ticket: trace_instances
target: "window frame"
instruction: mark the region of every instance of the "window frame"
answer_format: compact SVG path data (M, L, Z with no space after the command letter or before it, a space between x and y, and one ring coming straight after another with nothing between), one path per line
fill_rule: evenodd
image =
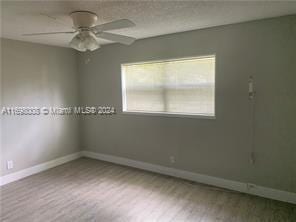
M120 74L121 80L121 106L122 104L121 110L121 114L135 115L146 116L151 116L172 117L192 118L205 119L216 119L216 83L217 59L216 54L209 54L200 56L181 57L165 59L151 60L142 61L130 63L122 63L121 66L121 76ZM126 108L126 98L125 77L125 73L124 66L129 65L133 65L146 64L155 63L170 62L184 60L198 59L202 59L203 58L214 58L215 63L214 66L214 115L205 114L197 113L198 114L190 113L185 113L177 112L179 113L171 112L162 112L142 111L127 111Z

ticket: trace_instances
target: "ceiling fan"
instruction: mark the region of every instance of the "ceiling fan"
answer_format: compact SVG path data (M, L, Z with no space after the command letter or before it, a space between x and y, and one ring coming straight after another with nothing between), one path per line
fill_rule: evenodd
M25 36L45 35L60 34L75 34L74 38L69 42L70 47L83 52L88 50L93 51L99 48L100 46L96 38L100 38L116 42L123 44L128 45L132 44L136 39L131 37L106 32L104 31L114 30L118 29L132 27L136 25L133 22L127 19L122 19L103 24L99 25L96 25L98 18L96 14L92 12L86 11L75 11L69 14L73 21L73 31L57 32L40 33L22 34Z

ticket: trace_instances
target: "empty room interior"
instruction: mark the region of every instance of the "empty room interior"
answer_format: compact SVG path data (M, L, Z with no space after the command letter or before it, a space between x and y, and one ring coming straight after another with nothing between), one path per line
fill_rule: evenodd
M76 1L10 1L2 0L1 5L0 24L1 78L0 221L11 222L296 222L296 1L172 1L168 0Z

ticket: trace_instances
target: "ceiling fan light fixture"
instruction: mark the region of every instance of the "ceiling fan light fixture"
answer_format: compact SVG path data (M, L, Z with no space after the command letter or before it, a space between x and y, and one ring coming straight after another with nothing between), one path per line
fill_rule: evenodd
M97 40L95 35L90 31L86 30L87 31L82 31L72 39L69 45L73 48L79 51L84 52L88 50L91 51L93 51L99 48L100 48L100 46Z
M83 41L84 47L88 50L93 51L99 48L100 48L100 46L96 37L93 32L89 31L83 31L82 33L81 31L81 36L82 34L84 39Z
M93 41L86 43L85 46L87 50L92 51L96 50L96 49L100 48L100 46L96 41Z
M79 34L75 36L74 36L70 43L69 44L70 47L81 52L85 52L86 50L86 49L83 44L83 43Z

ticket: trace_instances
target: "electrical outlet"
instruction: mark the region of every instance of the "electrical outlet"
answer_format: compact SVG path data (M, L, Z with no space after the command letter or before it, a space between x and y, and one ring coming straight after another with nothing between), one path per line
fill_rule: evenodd
M170 156L169 158L171 163L174 164L176 161L174 156Z
M14 166L14 164L12 160L8 160L7 163L7 168L8 170L13 168Z

